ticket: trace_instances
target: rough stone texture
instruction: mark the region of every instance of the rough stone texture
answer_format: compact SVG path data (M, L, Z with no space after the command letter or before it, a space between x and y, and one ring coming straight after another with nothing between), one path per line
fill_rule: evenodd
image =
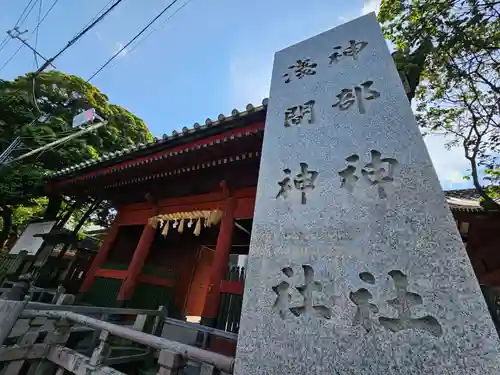
M500 374L500 363L498 338L423 141L374 14L370 14L281 51L275 57L258 188L235 371L235 375L288 374L423 374ZM398 160L393 182L384 183L386 198L381 198L376 184L371 186L360 171L371 159L370 150L379 150L384 157ZM280 182L286 176L283 169L290 168L291 186L302 161L319 174L314 182L315 189L307 191L306 204L301 204L301 193L294 186L286 199L277 196ZM373 81L371 88L381 93L378 98L364 101L366 113L360 114L356 103L346 110L333 107L341 90L369 80ZM286 108L315 99L312 122L305 117L300 125L284 126ZM359 179L352 192L341 186L340 172L349 165L345 159L354 154L360 155L357 167ZM347 48L350 40L369 42L356 57L346 56L330 66L328 57L337 45ZM313 304L300 309L304 299L295 287L305 285L304 270L310 275L311 267L319 284L312 284ZM307 75L299 79L287 68L304 57L317 64L315 75ZM284 281L290 284L290 310L286 309L286 290L281 303L283 319L274 305L278 295L272 289ZM367 314L356 318L356 306L351 299L362 301L368 292L373 296L363 309ZM399 327L380 317L398 318L398 301L406 306ZM387 303L397 297L393 277L399 285L400 299ZM283 75L290 71L290 82L286 84ZM403 275L407 276L408 286L406 295Z

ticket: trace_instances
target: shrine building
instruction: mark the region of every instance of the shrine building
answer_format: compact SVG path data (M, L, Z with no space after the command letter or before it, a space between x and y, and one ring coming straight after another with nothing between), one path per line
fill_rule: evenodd
M245 277L245 268L249 247L267 104L267 98L258 106L248 105L244 111L233 110L230 115L221 114L214 120L208 119L202 124L197 123L147 144L143 143L55 172L47 186L47 193L52 196L63 195L78 199L89 197L111 201L118 213L90 267L82 278L80 289L83 301L95 305L154 309L161 305L166 307L171 317L213 326L223 330L237 332ZM480 283L488 285L500 285L500 259L495 248L498 242L500 218L496 212L485 211L472 191L448 191L447 198ZM276 193L279 189L277 176Z

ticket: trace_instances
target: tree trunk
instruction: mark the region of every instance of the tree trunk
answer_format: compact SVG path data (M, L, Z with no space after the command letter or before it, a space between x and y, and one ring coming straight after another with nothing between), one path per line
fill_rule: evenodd
M485 190L482 186L479 180L477 165L475 157L468 157L466 154L466 158L469 160L471 167L471 173L473 184L476 190L480 195L483 200L480 205L486 210L496 210L500 209L500 205L497 204L494 200L490 198Z
M0 233L0 246L2 249L4 245L9 236L11 228L12 228L12 210L9 206L4 206L1 215L3 222L3 227L1 232Z

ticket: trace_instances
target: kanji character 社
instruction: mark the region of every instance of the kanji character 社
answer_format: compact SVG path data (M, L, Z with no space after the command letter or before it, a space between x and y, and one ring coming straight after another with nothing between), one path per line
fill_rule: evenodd
M317 316L327 319L331 319L331 313L329 308L323 305L315 305L313 298L313 292L322 292L322 284L318 281L314 280L314 271L312 267L308 265L303 265L304 277L305 285L297 286L296 288L302 296L303 300L303 304L301 306L295 307L290 308L290 310L295 316L299 316L306 313L310 313Z
M423 304L423 299L419 294L408 291L408 283L407 276L398 270L391 270L389 274L394 284L396 291L396 298L386 301L389 305L396 309L398 314L397 318L381 317L379 319L380 324L385 328L393 332L398 332L403 330L416 329L425 331L434 336L438 337L442 335L443 331L441 326L437 319L429 315L419 318L411 318L411 307Z

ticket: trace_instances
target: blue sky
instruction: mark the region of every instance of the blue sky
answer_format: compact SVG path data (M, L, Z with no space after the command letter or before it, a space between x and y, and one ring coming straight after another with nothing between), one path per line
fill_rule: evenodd
M379 0L352 0L348 1L330 0L191 0L166 23L167 18L188 0L180 0L155 26L158 30L139 44L126 50L92 81L113 103L121 105L144 120L154 135L170 134L172 130L204 121L207 117L216 118L219 113L229 113L234 108L243 109L248 102L256 104L268 95L273 56L274 52L368 12L377 10ZM109 16L55 62L57 69L69 74L75 74L87 79L116 51L125 44L171 0L124 0ZM64 46L109 0L60 0L40 28L38 50L44 56L51 56ZM436 136L425 139L444 189L468 187L469 183L463 181L462 176L468 165L460 149L444 150L442 138ZM33 69L33 55L24 47L0 73L1 79L11 79ZM0 28L2 32L13 27L28 0L0 0ZM0 68L18 47L20 42L13 40L0 53ZM32 30L36 24L37 13L34 9L22 27ZM54 0L43 0L43 9L47 10ZM34 36L28 41L34 44Z

